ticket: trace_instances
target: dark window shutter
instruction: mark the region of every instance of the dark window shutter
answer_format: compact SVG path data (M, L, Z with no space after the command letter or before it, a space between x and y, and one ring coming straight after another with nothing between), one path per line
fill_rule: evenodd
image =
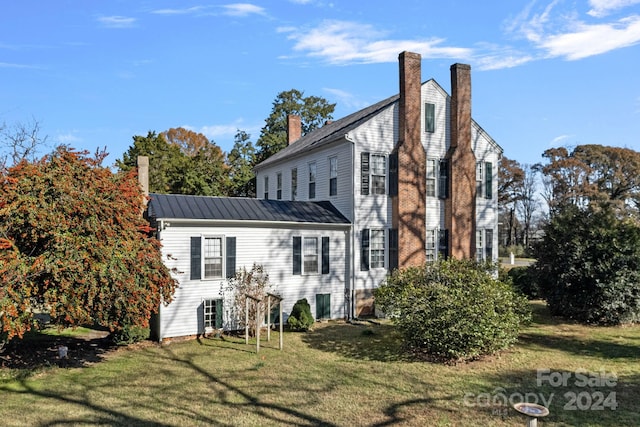
M363 229L361 232L361 260L360 271L369 271L369 257L370 235L370 229Z
M492 199L492 163L488 162L486 163L485 164L485 198L488 199Z
M390 229L389 232L389 271L393 271L393 270L398 268L398 229Z
M322 274L328 274L330 269L330 264L329 259L330 261L329 242L329 237L322 237L322 270Z
M191 280L197 280L201 279L201 237L197 236L198 237L191 237L191 254L190 277Z
M389 196L398 196L398 156L397 152L394 152L389 155Z
M221 299L216 299L215 302L215 328L220 330L223 326L223 300Z
M361 155L361 195L369 195L370 187L370 156L368 152L362 152Z
M439 183L438 194L441 199L445 199L449 197L449 161L445 159L441 159L439 163Z
M440 259L447 259L449 254L449 235L448 230L439 230L438 249Z
M236 269L236 237L226 237L226 278L231 278L235 277Z
M293 236L293 275L301 275L302 259L302 240L300 236Z

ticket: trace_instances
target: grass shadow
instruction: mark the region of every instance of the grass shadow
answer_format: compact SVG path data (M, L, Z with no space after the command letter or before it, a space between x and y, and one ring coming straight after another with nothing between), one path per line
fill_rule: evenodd
M317 324L313 329L302 336L302 341L312 348L323 351L338 354L344 357L362 360L383 361L387 362L396 361L411 361L411 356L404 349L401 338L397 330L393 325L385 323L355 322L351 323L337 322L330 322L325 324Z

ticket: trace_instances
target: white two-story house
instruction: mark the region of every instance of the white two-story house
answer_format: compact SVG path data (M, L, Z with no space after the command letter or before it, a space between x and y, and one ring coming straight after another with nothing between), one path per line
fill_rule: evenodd
M281 200L329 201L351 222L349 261L350 270L344 287L351 302L350 315L370 314L372 309L372 291L392 268L414 265L448 256L495 260L497 256L497 172L502 149L471 117L471 90L470 67L463 64L451 65L452 95L448 94L434 79L421 83L421 55L405 52L400 55L400 93L325 126L301 137L299 117L289 117L289 146L256 166L258 198Z
M471 78L468 64L451 65L451 95L434 80L421 81L421 56L405 51L399 55L400 93L302 136L299 117L289 117L288 146L255 167L258 199L226 198L151 194L147 214L157 227L165 262L180 284L172 303L161 308L152 328L157 339L201 334L208 328L232 328L238 314L231 311L226 283L239 268L261 264L268 272L278 294L282 296L285 316L299 298L307 298L317 319L349 318L373 314L373 291L391 270L449 257L495 260L497 256L497 172L502 149L471 117Z

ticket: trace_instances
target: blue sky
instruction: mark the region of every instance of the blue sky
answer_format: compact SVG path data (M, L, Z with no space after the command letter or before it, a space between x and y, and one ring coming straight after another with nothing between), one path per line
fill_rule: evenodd
M107 1L65 0L25 0L4 2L0 16L0 123L38 121L50 144L62 143L90 151L107 146L109 165L131 146L133 136L180 126L201 132L228 152L238 129L249 132L254 143L278 93L295 88L336 103L336 119L399 92L397 56L404 49L422 54L422 80L433 78L450 93L449 66L457 61L472 65L473 117L504 149L504 155L523 163L538 163L545 148L591 143L640 149L640 0L517 0L484 2L475 0L359 1L289 0L240 3L210 1L119 0Z

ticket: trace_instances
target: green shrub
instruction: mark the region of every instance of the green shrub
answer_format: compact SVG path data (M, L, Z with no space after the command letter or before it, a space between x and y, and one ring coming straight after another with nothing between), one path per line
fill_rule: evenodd
M309 304L306 299L300 299L295 303L289 316L287 320L287 323L290 328L294 330L301 330L306 331L312 326L314 322L314 318L311 314L311 309Z
M612 210L604 208L590 208L580 209L574 206L568 206L556 212L545 228L544 237L536 247L537 260L534 266L542 295L546 300L552 314L589 324L610 325L640 322L640 227L636 220L618 215Z
M511 281L515 290L524 295L529 299L535 299L540 298L540 292L535 277L534 271L528 266L522 266L518 267L515 267L508 270L507 275Z
M453 259L436 263L428 263L421 267L412 267L395 271L375 292L376 301L398 326L408 347L428 354L440 360L457 360L474 358L481 355L494 353L511 345L516 341L521 324L531 319L526 298L515 293L510 285L495 278L495 266Z
M148 327L144 327L132 325L127 325L116 331L111 335L111 338L114 343L118 345L126 345L131 344L149 339L150 334L150 330Z

